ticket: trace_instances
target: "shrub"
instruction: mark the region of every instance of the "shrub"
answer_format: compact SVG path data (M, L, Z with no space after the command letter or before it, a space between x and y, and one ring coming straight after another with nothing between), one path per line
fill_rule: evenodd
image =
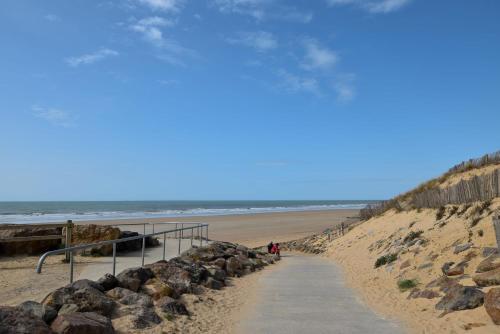
M375 264L375 268L377 268L383 265L389 264L393 262L397 259L397 254L395 253L391 253L393 254L388 254L380 257L376 260Z
M409 289L416 287L418 283L417 282L415 279L405 279L403 280L399 280L397 283L398 287L401 292L403 292Z
M407 243L412 241L420 237L424 232L421 230L417 231L412 231L408 233L403 240L404 243Z
M471 222L470 226L473 227L477 225L481 219L480 217L475 217L477 218L474 218Z
M477 234L478 232L478 236L482 237L484 234L483 230L478 230Z
M445 206L441 206L436 213L436 219L437 221L441 220L444 216L446 209L446 207Z

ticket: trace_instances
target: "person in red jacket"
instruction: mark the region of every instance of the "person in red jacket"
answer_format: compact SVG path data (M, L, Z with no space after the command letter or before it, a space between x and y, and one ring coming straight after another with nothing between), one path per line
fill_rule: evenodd
M280 248L279 243L275 243L272 248L271 251L272 254L276 254L276 255L280 256Z

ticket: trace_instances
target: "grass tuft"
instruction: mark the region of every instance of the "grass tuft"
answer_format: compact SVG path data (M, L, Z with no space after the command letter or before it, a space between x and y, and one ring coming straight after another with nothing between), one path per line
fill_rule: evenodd
M405 279L403 280L399 280L397 283L398 287L401 292L407 291L409 289L416 287L418 284L417 280L413 279Z

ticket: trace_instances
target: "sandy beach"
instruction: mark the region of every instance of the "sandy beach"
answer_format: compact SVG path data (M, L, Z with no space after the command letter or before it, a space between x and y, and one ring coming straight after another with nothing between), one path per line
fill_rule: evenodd
M272 240L277 242L297 239L312 234L320 232L351 217L357 216L359 210L331 210L329 211L313 211L269 213L246 215L204 216L176 218L136 219L109 221L74 222L80 224L133 224L147 222L202 222L210 224L209 239L228 241L239 243L252 247L264 245ZM32 256L0 257L0 297L3 305L15 305L27 299L39 301L49 292L68 282L68 265L61 262L62 257L50 257L43 273L39 276L35 272L35 268L38 257ZM75 260L77 274L90 262L96 262L100 259L77 256ZM126 229L123 225L120 229Z
M81 224L102 224L107 225L170 222L200 222L210 224L209 231L209 239L216 240L228 241L243 244L249 247L254 247L264 245L270 241L279 242L297 239L313 234L321 232L327 228L334 226L350 218L358 216L359 210L351 209L340 209L338 210L310 211L280 212L248 214L209 216L199 216L176 218L133 219L90 221L80 221L74 223ZM123 226L120 226L121 229L127 229Z

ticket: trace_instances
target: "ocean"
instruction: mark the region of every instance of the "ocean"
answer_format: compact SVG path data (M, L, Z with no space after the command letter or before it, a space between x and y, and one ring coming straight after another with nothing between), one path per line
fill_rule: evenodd
M70 201L22 202L0 202L0 224L58 222L70 219L75 221L82 220L108 220L134 218L150 218L218 215L297 211L346 209L358 209L377 201L349 200L311 200L297 201L282 200L274 201L257 200L252 201Z

